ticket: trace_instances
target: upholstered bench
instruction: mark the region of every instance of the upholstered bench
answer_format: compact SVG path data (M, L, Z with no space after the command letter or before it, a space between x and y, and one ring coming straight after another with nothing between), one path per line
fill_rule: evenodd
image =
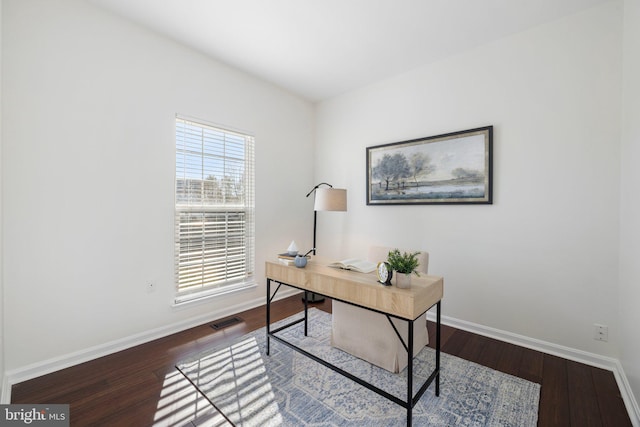
M394 373L402 371L407 365L407 352L399 338L385 315L337 301L332 302L332 325L331 342L333 346L371 363ZM425 314L414 322L414 356L428 344L428 334ZM373 262L385 261L391 248L374 246L369 249L368 259ZM390 318L407 344L408 330L407 321ZM429 254L421 251L418 257L419 263L417 270L421 273L427 274ZM400 249L401 252L415 252Z

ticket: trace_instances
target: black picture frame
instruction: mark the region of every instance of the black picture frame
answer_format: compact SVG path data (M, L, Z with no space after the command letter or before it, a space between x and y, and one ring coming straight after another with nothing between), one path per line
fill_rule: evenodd
M493 126L483 127L405 141L366 147L366 169L367 205L453 204L493 204L493 181Z

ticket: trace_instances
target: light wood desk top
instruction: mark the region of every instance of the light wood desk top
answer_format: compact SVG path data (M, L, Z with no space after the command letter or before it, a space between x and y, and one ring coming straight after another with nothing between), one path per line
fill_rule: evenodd
M412 275L410 288L402 289L393 286L385 286L378 282L376 272L368 274L328 267L331 261L313 256L305 268L298 268L292 265L285 265L278 261L266 261L266 278L333 298L352 303L405 319L414 320L443 298L443 278L423 274L419 276Z

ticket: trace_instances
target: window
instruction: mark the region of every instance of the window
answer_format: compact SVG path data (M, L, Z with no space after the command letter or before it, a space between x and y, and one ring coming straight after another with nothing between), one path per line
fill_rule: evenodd
M254 139L250 136L177 117L176 123L175 235L175 269L177 288L176 303L192 300L253 285L254 271Z

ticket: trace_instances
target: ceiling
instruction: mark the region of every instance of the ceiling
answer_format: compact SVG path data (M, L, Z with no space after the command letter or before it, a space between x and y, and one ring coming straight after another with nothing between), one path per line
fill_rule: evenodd
M225 63L293 92L313 102L324 100L392 76L441 59L543 23L552 21L604 2L606 0L86 0Z

